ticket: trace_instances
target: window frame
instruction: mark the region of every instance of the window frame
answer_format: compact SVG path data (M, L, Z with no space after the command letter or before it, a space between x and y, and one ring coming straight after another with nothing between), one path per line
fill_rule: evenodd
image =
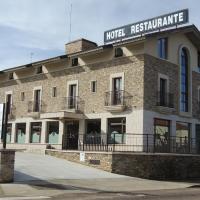
M92 93L96 93L97 91L97 81L96 80L92 80L90 84L90 89ZM93 84L94 84L94 85L93 86Z
M157 48L158 56L160 59L164 59L167 60L168 58L168 37L162 37L158 39L157 44Z

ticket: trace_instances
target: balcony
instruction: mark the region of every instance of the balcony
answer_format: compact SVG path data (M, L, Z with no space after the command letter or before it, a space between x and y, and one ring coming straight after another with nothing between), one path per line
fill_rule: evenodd
M132 98L132 96L125 91L121 90L117 90L119 91L114 91L106 92L105 95L105 108L107 111L114 112L121 112L125 110L127 108L131 106L131 102L130 101Z
M74 96L70 97L64 97L62 101L62 110L70 112L83 112L84 106L83 108L84 104L82 100L81 100L79 96Z
M39 118L40 113L46 112L45 111L45 103L44 105L43 101L29 101L28 104L28 116L35 118Z
M162 107L170 108L174 108L174 95L171 93L165 93L158 91L157 94L157 101L156 105Z

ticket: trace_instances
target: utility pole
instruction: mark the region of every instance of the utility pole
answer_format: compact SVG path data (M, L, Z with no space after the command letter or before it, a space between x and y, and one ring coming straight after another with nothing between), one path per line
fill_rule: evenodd
M2 135L3 145L3 149L6 149L6 145L7 133L8 116L8 101L5 101L7 102L3 104L3 112L2 127Z

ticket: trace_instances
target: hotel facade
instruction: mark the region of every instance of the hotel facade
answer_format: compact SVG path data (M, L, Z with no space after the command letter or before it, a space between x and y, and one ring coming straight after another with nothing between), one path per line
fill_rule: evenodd
M193 24L148 34L135 38L115 42L99 46L95 43L85 39L76 40L65 45L66 54L56 57L1 71L0 76L0 103L8 102L7 147L12 148L26 149L30 151L42 151L49 147L62 150L96 150L158 152L191 153L199 153L200 123L200 32Z

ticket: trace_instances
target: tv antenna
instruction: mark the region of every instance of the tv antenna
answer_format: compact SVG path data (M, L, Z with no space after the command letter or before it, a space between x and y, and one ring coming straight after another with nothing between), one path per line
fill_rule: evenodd
M71 41L71 37L72 27L72 2L70 5L69 20L70 18L69 31L69 43Z

